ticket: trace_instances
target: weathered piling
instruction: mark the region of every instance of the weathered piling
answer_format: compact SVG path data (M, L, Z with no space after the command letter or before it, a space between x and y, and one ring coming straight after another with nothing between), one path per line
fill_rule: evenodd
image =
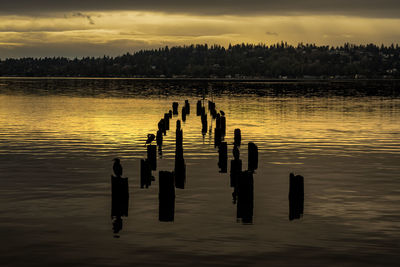
M176 132L176 155L179 157L183 157L183 130L181 129L177 129Z
M117 216L115 217L128 216L129 197L129 193L128 178L126 178L111 176L111 188L112 196L111 215L112 217Z
M190 113L190 104L188 100L185 100L185 111L188 116Z
M173 115L178 115L178 109L179 103L177 102L173 102L172 106L173 108Z
M146 187L147 189L151 184L152 177L151 172L151 168L148 160L144 159L141 159L140 176L140 187L142 188Z
M251 171L255 171L258 167L258 147L253 142L249 142L248 145L248 170Z
M199 116L202 114L202 105L201 100L198 100L196 106L196 115Z
M148 145L147 148L147 159L150 165L151 170L156 170L157 168L157 146L155 145Z
M169 113L169 117L171 120L173 113L172 115L172 110L169 110L168 115Z
M220 169L220 173L227 173L227 143L225 142L221 142L221 143L219 146L219 151L218 149L219 157L218 166Z
M299 219L302 217L304 209L304 177L300 175L295 175L291 172L289 178L289 220Z
M160 171L159 174L159 221L174 221L175 196L174 176L173 172L164 171Z
M169 113L165 113L164 116L164 121L165 129L168 130L170 129L170 118Z
M208 123L207 122L207 116L206 114L202 114L201 116L202 128L202 133L204 136L207 132L207 127Z
M221 128L221 117L219 113L216 115L216 128L222 129Z
M221 127L221 135L224 137L226 134L226 118L223 114L221 117L221 123L220 121Z
M239 146L241 145L241 130L239 129L235 129L234 132L234 145Z
M157 132L156 138L156 142L158 147L162 147L163 141L163 134L159 129Z
M185 122L186 120L186 111L185 107L182 107L182 121Z
M253 172L249 171L243 171L239 176L237 188L237 218L242 220L243 223L252 223L253 214L254 198L254 187Z
M160 132L161 131L164 135L166 135L166 131L165 124L166 124L164 119L161 119L158 124L158 128Z
M217 127L217 128L214 129L214 146L217 147L221 144L221 140L222 136L221 133L221 129Z

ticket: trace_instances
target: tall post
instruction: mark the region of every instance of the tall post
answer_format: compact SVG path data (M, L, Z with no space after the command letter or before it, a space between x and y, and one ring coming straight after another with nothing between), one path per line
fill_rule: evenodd
M170 221L174 221L175 201L175 194L174 177L173 172L164 171L160 171L159 174L159 221L163 221L166 222Z

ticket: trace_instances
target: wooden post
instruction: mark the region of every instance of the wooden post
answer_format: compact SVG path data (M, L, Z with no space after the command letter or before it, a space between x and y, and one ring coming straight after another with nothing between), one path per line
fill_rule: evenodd
M221 135L224 137L226 134L226 118L227 117L223 116L221 118Z
M186 167L185 163L184 158L179 156L180 155L176 155L175 160L175 166L174 170L175 184L176 188L184 189L185 188L186 178Z
M170 120L171 119L173 114L172 115L172 110L169 110L169 114L168 112L169 116Z
M291 172L289 183L290 183L289 188L289 220L299 219L302 217L304 209L304 177L300 175L296 175L296 176L292 173Z
M164 171L160 171L159 174L159 221L174 221L175 196L174 176L173 172Z
M236 146L240 146L241 144L241 130L239 129L235 129L234 132L234 143Z
M115 177L111 175L111 183L112 201L111 216L114 217L128 216L129 197L129 193L128 178L116 177Z
M214 143L215 147L218 147L221 143L221 129L217 127L217 128L214 129Z
M249 171L243 171L239 177L237 189L237 218L241 218L243 223L252 223L253 213L254 193L254 189L253 172Z
M230 178L230 186L236 188L237 186L238 181L238 177L242 171L242 160L238 159L233 159L235 160L231 160Z
M151 170L156 170L157 168L157 146L155 145L148 145L147 148L147 159L150 165Z
M185 100L185 111L188 116L190 113L190 104L188 100Z
M157 146L162 147L163 141L163 136L161 131L159 129L157 132L156 138Z
M202 114L201 116L202 126L202 133L204 136L207 132L207 116L206 114Z
M227 173L227 143L225 142L221 142L221 143L219 146L219 151L218 149L219 157L218 165L220 169L220 173Z
M196 109L197 107L196 111L196 115L199 116L202 114L202 105L201 100L198 100L197 102Z
M255 171L258 167L258 148L253 142L249 142L248 145L248 170L251 171Z
M221 117L219 113L216 115L216 128L222 129L221 128Z
M162 132L163 132L164 135L166 135L166 131L165 124L166 124L164 120L165 119L161 119L158 124L158 129Z
M173 108L173 115L178 115L178 109L179 103L177 102L173 102L172 106Z
M151 184L151 169L148 160L142 159L141 160L140 177L141 177L140 182L140 187L144 189L144 185L147 189Z
M170 120L169 113L165 113L164 115L164 119L165 129L168 130L170 129Z
M182 107L182 121L185 122L186 120L186 111L185 107Z

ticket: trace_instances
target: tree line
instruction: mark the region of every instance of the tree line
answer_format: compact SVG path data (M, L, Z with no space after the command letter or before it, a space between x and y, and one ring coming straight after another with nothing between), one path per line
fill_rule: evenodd
M239 44L226 46L201 44L185 46L166 47L149 50L143 50L114 57L105 56L101 57L65 58L67 57L23 58L18 59L12 58L0 59L0 76L51 77L126 77L184 78L274 78L289 79L314 78L318 79L341 78L400 78L400 45L380 46L374 44L362 45L355 45L347 43L341 46L318 46L314 44L306 44L300 43L296 47L283 42L274 45L256 44Z

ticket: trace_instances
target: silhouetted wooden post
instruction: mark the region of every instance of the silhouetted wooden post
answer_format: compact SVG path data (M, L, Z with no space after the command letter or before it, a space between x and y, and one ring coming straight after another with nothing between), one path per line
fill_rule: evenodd
M164 135L166 135L166 131L165 124L166 124L164 120L165 119L161 119L158 124L158 127L159 131L163 132Z
M304 207L304 177L300 175L296 175L296 176L292 173L290 174L289 197L289 220L298 219L303 215Z
M240 146L241 144L241 130L239 129L235 129L234 132L234 143L236 146Z
M251 171L255 171L258 167L258 148L253 142L249 142L248 145L248 170Z
M179 106L178 102L173 102L173 115L178 115L178 106Z
M182 121L185 122L186 120L186 111L185 107L182 107Z
M172 110L169 110L169 114L168 112L169 116L170 120L171 119L173 114L172 115Z
M175 194L174 177L173 172L164 171L160 171L159 174L159 221L174 221Z
M165 113L164 115L164 119L165 129L168 130L170 129L170 120L169 113Z
M157 146L162 147L163 141L163 136L161 131L159 129L157 132L156 138Z
M216 128L219 128L220 130L221 126L221 117L219 113L216 115Z
M214 129L214 143L215 147L218 147L221 143L221 129L217 127L217 128Z
M227 117L223 116L221 118L221 124L220 122L221 126L221 135L224 137L226 134L226 118Z
M149 162L151 169L152 170L156 170L157 166L157 146L153 145L148 145L147 148L147 159Z
M196 111L196 115L199 116L202 114L202 105L201 100L198 100L197 103L196 107L197 107Z
M185 111L188 116L190 113L190 104L188 100L185 100Z
M202 128L202 133L204 136L207 132L207 127L208 123L207 122L207 116L206 114L202 114L201 116Z
M140 177L141 177L140 182L140 186L142 189L145 185L147 189L151 184L151 168L148 160L142 159L141 160Z
M227 143L225 142L221 142L221 143L219 146L219 151L218 149L219 157L218 165L220 169L220 173L227 173Z
M249 171L243 171L239 176L237 190L237 218L241 218L243 223L252 223L253 213L254 193L254 189L253 172Z

